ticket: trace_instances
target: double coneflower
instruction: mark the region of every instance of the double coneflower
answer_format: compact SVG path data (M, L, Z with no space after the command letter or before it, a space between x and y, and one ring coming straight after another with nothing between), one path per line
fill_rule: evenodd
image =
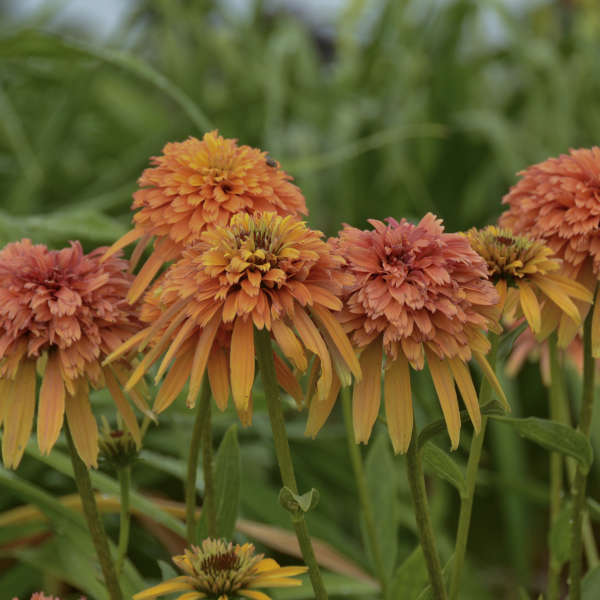
M381 374L385 356L384 397L388 430L396 452L406 452L410 442L413 428L413 412L409 368L421 370L427 362L446 422L453 449L457 447L461 423L455 386L458 386L474 426L478 429L481 417L478 402L467 363L472 357L476 358L498 389L497 381L484 356L490 347L483 331L497 326L493 319L498 295L492 283L488 280L486 263L472 249L464 235L445 233L439 219L429 213L417 225L389 218L386 223L375 220L369 221L375 229L362 231L347 225L340 234L335 247L345 260L345 268L355 280L345 289L345 304L340 320L355 346L362 350L360 361L363 377L354 387L353 412L355 435L358 442L367 442L379 411L381 391Z
M37 394L36 371L41 374L37 418L37 438L41 452L48 453L56 441L66 416L78 453L86 464L95 466L98 452L98 437L97 426L89 403L89 387L108 386L126 423L139 441L139 431L135 415L119 387L118 381L127 379L127 364L116 363L111 370L102 368L100 362L139 329L139 322L134 309L124 300L132 278L127 272L128 262L115 257L100 263L105 248L98 249L86 255L77 241L61 251L51 250L25 239L8 245L0 252L0 421L3 425L2 453L5 466L16 469L21 459L33 425ZM134 391L132 397L145 409L143 399Z
M131 262L136 262L147 243L154 237L154 250L137 276L129 293L129 299L133 302L140 296L165 262L171 261L179 257L184 248L198 241L204 229L215 226L227 226L232 214L272 211L280 215L306 215L307 211L304 198L298 187L291 183L291 177L265 152L246 145L238 146L236 139L225 139L213 131L205 134L202 140L191 137L186 141L165 144L162 155L152 158L154 166L145 170L138 181L142 189L134 193L134 228L112 246L107 256L134 241L140 240Z
M313 356L319 377L316 385L318 402L326 401L334 384L334 368L342 381L349 383L351 376L360 377L360 367L350 343L333 314L342 308L340 297L343 284L349 282L349 275L340 269L344 259L322 240L322 235L291 216L284 217L272 212L254 214L240 213L234 215L226 228L218 226L203 233L198 243L184 252L183 257L174 264L146 295L142 316L150 325L109 357L109 362L135 346L151 347L127 384L127 388L134 386L146 370L164 354L156 376L157 382L170 365L170 369L157 395L154 410L160 413L174 400L189 378L188 405L193 406L206 368L216 403L224 409L230 390L239 415L247 423L251 409L251 393L255 372L254 328L269 330L282 353L300 373L306 371ZM287 364L276 355L276 364L283 380L294 379Z

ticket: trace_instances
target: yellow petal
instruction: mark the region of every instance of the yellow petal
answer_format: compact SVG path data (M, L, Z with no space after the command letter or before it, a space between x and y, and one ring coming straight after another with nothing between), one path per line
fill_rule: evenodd
M271 597L260 591L254 590L240 590L236 593L240 596L248 598L252 600L271 600Z
M479 432L481 425L481 414L477 394L474 387L468 366L458 357L454 357L447 360L453 376L460 391L462 398L474 427L475 431Z
M238 410L245 411L248 406L255 373L254 332L253 320L249 318L245 319L238 317L235 321L231 340L230 363L231 384L233 400Z
M547 274L542 278L547 282L549 282L569 296L587 303L592 303L593 299L592 292L583 285L575 281L563 276L555 274ZM535 277L534 280L537 284L539 277Z
M187 341L181 349L179 354L164 380L157 394L153 407L153 411L157 414L161 412L171 405L183 388L191 372L195 339L192 338Z
M535 338L539 341L543 341L558 327L562 316L564 314L557 305L550 301L546 301L543 306L541 312L541 329L537 333Z
M301 410L303 406L303 392L299 382L283 359L276 353L273 353L274 362L276 377L279 384L296 402L298 409Z
M212 394L219 409L223 412L227 407L230 391L229 380L229 369L227 356L223 348L216 344L214 344L208 359L207 370Z
M495 286L499 296L498 311L500 317L504 310L505 305L507 297L507 283L505 279L500 279Z
M5 378L0 378L0 426L1 426L5 416L7 409L9 405L8 399L12 382L8 377L3 377Z
M581 317L577 307L565 292L558 287L554 282L549 282L542 278L536 278L536 284L541 291L553 302L563 310L571 319L577 323L581 323Z
M138 448L141 446L141 434L136 417L127 399L123 393L110 368L104 368L104 373L106 385L124 422L129 430Z
M363 377L360 381L355 383L353 393L353 420L356 443L367 443L369 439L374 424L379 412L381 393L381 373L383 352L382 339L379 335L363 351L360 357L360 365Z
M561 312L558 330L557 346L562 349L566 348L574 339L580 329L580 323L576 322L563 312Z
M192 591L183 594L178 597L177 600L195 600L207 597L205 593L196 591Z
M403 353L399 351L397 359L388 363L384 376L384 395L387 424L388 430L395 453L406 453L410 443L413 427L413 410L409 364Z
M15 378L11 383L4 420L4 432L2 440L2 452L4 465L9 468L16 468L21 460L32 429L35 406L36 377L35 360L25 360L20 366L16 373Z
M64 420L65 402L65 389L61 374L59 362L59 356L57 352L51 352L49 355L40 391L37 418L37 438L39 448L42 454L48 454L58 438Z
M206 367L207 362L221 321L221 311L219 310L212 318L203 330L201 334L198 338L193 360L190 379L189 389L186 403L189 408L193 408L200 388Z
M510 412L510 406L494 371L489 364L485 356L477 352L472 352L473 356L481 368L488 381L496 392L498 398L507 412Z
M189 577L185 576L175 578L171 579L138 593L133 596L133 600L150 600L162 595L169 594L174 592L183 591L194 590L193 585L189 581Z
M519 295L521 307L524 315L529 325L535 334L541 329L541 312L538 300L534 292L528 283L519 281L518 286L520 291Z
M314 305L312 311L329 334L333 342L339 351L342 357L354 375L357 382L362 377L359 361L347 336L340 324L328 309Z
M334 406L341 386L339 379L336 374L333 374L333 381L328 398L324 401L314 401L310 403L306 427L305 430L305 435L310 436L314 438L326 421Z
M92 412L89 400L89 390L87 382L81 379L77 381L75 395L67 394L65 401L65 411L69 427L75 446L80 457L87 466L97 467L98 443L98 433L96 421Z
M302 372L306 371L307 367L307 360L302 345L291 329L286 325L282 319L273 319L272 324L272 333L283 354Z
M453 378L446 362L439 359L432 350L426 349L427 360L429 368L442 410L450 438L451 442L451 447L453 450L457 448L459 442L461 423L457 397Z
M277 570L281 569L280 565L272 558L264 558L255 566L254 571L256 573L262 573L266 571L270 571Z

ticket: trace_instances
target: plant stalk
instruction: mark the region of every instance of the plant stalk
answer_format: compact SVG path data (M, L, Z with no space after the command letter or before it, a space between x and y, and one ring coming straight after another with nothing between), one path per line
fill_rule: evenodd
M582 523L585 510L587 475L578 463L576 469L572 492L573 499L572 528L569 578L570 582L569 595L570 600L581 600L582 560ZM594 397L595 371L595 361L592 355L592 316L594 309L592 305L585 320L583 330L583 345L584 359L582 396L578 428L585 436L589 438L592 421Z
M211 428L210 417L210 388L207 376L205 375L202 384L193 428L187 467L187 475L185 487L187 539L189 544L197 544L196 517L196 488L198 461L202 442L206 437L206 428ZM204 487L204 494L202 510L206 510L207 531L212 538L216 535L216 513L214 509L213 477L212 458L207 464L203 463ZM206 454L211 458L212 448L203 453L203 461Z
M450 584L450 591L449 596L450 600L458 600L462 572L465 560L477 477L487 425L488 417L482 415L480 431L473 436L470 449L466 472L466 489L465 496L461 500L455 545L455 549ZM492 390L488 381L484 378L481 383L479 395L479 403L482 407L491 401ZM489 365L495 370L496 356L499 339L497 335L490 334L491 347L488 356Z
M131 476L131 466L118 468L118 476L120 487L120 518L119 533L118 550L116 564L116 569L118 576L121 573L128 547L130 532L130 498Z
M413 431L413 436L406 455L406 461L408 480L412 498L420 541L428 572L434 600L446 600L447 596L439 556L436 545L430 517L423 473L420 454L418 450L416 431Z
M70 453L74 476L78 491L81 498L83 511L101 567L108 592L111 600L122 600L123 598L115 568L111 556L107 537L97 507L88 469L81 459L74 444L68 425L65 421L65 433Z
M381 587L383 599L388 599L388 590L387 579L384 568L381 549L376 530L372 503L368 492L364 467L360 448L355 441L353 425L351 401L350 396L350 387L341 389L342 402L348 449L358 492L359 500L364 517L367 534L377 574Z
M279 393L278 383L276 378L270 334L266 327L261 330L255 329L255 348L259 367L262 377L271 425L275 450L283 485L291 490L295 494L299 493L297 486ZM299 511L292 514L292 521L301 551L305 562L309 570L309 575L316 600L327 600L328 596L326 592L303 513Z

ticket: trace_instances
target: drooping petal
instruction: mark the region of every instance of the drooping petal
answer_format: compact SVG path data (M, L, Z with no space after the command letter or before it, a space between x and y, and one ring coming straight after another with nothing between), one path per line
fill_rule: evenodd
M180 591L194 590L194 586L189 581L189 576L181 576L168 580L134 595L132 600L151 600L159 596Z
M169 239L161 239L156 245L154 250L136 277L130 288L127 298L128 302L132 304L136 302L158 272L166 260L170 260L175 257L172 244Z
M107 250L101 258L99 262L104 262L113 256L123 248L130 244L139 239L144 235L144 231L140 229L134 228L128 232L124 235L118 240L109 248Z
M592 335L591 333L592 356L595 358L600 358L600 303L598 295L594 304L592 318Z
M387 426L395 453L405 453L408 449L412 435L413 425L413 410L409 364L403 353L399 352L396 360L390 361L386 368L384 376L384 394Z
M523 281L518 281L520 303L523 313L532 330L536 333L541 329L541 310L536 296L530 285Z
M453 378L448 366L445 362L440 360L430 349L426 350L428 364L436 392L438 396L451 441L451 447L453 450L458 447L461 423L457 397Z
M271 597L264 593L260 591L256 590L244 590L242 589L237 592L240 596L248 598L252 600L271 600Z
M340 382L336 374L333 374L333 381L328 398L324 401L314 401L310 402L308 416L304 434L314 439L328 418L336 402L341 386Z
M235 321L231 341L230 366L232 395L235 404L238 409L243 411L247 408L254 380L255 370L254 335L254 325L250 318L245 319L238 317Z
M227 356L224 349L215 344L208 358L207 369L211 390L216 403L220 410L224 411L227 407L230 392L229 377L229 369Z
M112 372L110 367L104 368L104 374L106 385L116 405L118 410L139 449L141 445L141 434L136 417L127 399L123 393L119 385Z
M89 400L89 389L86 381L79 380L76 385L75 395L67 394L65 400L65 412L70 431L76 448L79 455L85 464L97 468L98 444L98 431L96 421L92 412Z
M276 377L279 384L296 402L298 409L301 410L303 406L303 392L299 382L283 359L275 352L273 354Z
M479 432L481 425L481 414L478 399L468 367L459 357L454 357L447 360L466 407L472 423L476 432Z
M15 379L11 382L4 419L4 432L2 440L2 452L4 465L9 468L16 468L21 460L32 429L35 406L36 376L35 361L26 360L21 365L16 374Z
M153 411L158 414L170 406L177 397L183 388L191 372L194 354L194 340L190 339L183 346L163 382L157 394L153 407Z
M567 314L571 319L577 323L581 323L581 317L579 311L574 303L564 291L556 286L555 282L548 282L543 278L536 278L536 284L541 291Z
M42 454L48 454L58 438L64 420L65 402L65 389L61 374L58 352L51 352L48 357L45 371L39 395L39 399L37 419L37 438L39 448Z
M483 355L478 352L473 352L473 356L481 368L485 376L495 391L506 412L510 412L510 405L493 369L492 369L484 355Z
M282 319L274 319L272 323L272 328L271 330L276 341L283 353L299 370L304 371L307 369L307 360L302 345L291 329L284 323Z
M379 411L381 395L381 376L383 349L380 337L376 339L364 349L360 357L360 365L363 376L361 380L354 385L353 398L353 420L356 443L367 443Z

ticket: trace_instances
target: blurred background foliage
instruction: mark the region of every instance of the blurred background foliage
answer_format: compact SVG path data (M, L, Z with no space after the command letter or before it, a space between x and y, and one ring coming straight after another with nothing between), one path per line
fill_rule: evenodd
M201 135L209 128L269 151L294 177L306 195L311 225L334 235L344 222L363 227L367 218L420 218L427 210L439 214L451 231L493 222L501 210L500 200L521 168L574 147L594 145L600 133L600 5L594 0L355 0L307 3L266 1L142 0L118 3L120 16L108 32L96 18L68 19L69 9L86 2L54 1L23 3L14 0L0 4L0 240L1 244L26 236L58 248L77 238L88 248L111 242L129 228L131 195L139 175L166 142ZM544 584L547 559L547 454L501 426L491 427L475 507L464 599L535 597ZM308 518L312 532L366 571L373 570L364 547L340 413L336 411L315 442L302 437L304 418L290 410L290 429L301 489L320 488L321 504ZM416 598L425 581L422 561L412 553L417 542L401 457L393 458L388 440L376 434L365 452L379 523L394 571L399 597ZM75 582L82 566L67 537L58 535L49 542L37 532L33 546L17 540L10 526L1 530L0 596L22 595L42 587L61 590L60 580ZM253 427L241 430L241 517L288 529L288 517L277 504L278 476L273 460L268 422L258 392ZM181 475L191 427L190 414L181 403L161 417L161 427L151 429L134 478L137 488L181 501ZM428 483L443 560L450 559L459 501L452 486L432 476ZM136 519L131 545L133 562L145 577L158 578L157 557L167 562L172 544ZM547 415L546 390L540 385L537 365L529 365L508 386L515 415ZM56 496L73 492L73 482L29 453L17 475ZM420 426L440 417L427 377L416 377L417 418ZM339 576L333 582L341 595L370 598L368 583L353 584ZM32 497L15 486L0 496L0 508L6 509ZM214 418L217 442L236 417L228 412ZM463 467L471 431L467 425L454 460ZM109 401L99 393L95 406L112 418ZM310 598L306 587L276 597ZM571 397L577 398L578 377L570 373ZM598 493L597 465L589 487ZM442 435L439 446L448 451L448 442Z

